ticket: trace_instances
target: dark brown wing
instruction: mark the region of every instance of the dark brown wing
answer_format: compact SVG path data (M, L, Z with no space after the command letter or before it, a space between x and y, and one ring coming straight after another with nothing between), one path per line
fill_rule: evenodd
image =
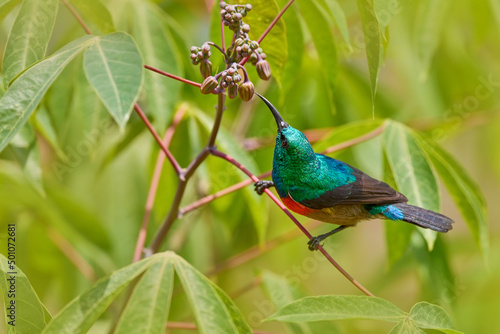
M304 200L300 203L314 209L321 209L334 206L339 204L346 205L365 205L369 204L376 205L382 205L406 202L409 200L403 195L395 190L386 183L375 179L350 165L349 167L353 169L353 173L356 178L355 182L341 186L329 191L314 199L310 200Z

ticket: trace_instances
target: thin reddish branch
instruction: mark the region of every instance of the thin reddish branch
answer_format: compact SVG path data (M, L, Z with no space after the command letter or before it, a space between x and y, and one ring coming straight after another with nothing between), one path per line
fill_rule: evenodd
M151 133L157 142L160 146L160 147L167 157L174 168L178 176L182 173L182 169L167 147L163 144L162 140L159 136L138 104L139 103L135 103L134 108L139 116L143 121L148 129Z
M257 41L260 44L270 31L276 24L286 11L292 4L295 0L290 0L282 9L279 13L270 24L259 38ZM238 64L243 65L249 60L250 56L247 56Z
M204 197L180 209L180 213L183 215L196 209L216 199L231 193L240 189L253 183L252 179L247 179L215 193ZM271 173L270 171L265 173L258 176L259 179L270 177Z
M144 65L145 68L149 70L160 74L179 81L192 85L192 86L201 87L201 84L196 82L191 81L175 75L160 70L148 65Z
M139 233L133 258L133 262L138 262L141 258L145 243L147 230L149 224L151 213L156 196L159 182L166 155L161 151L159 151L152 179L149 190L145 207L145 211L141 227ZM187 109L186 105L182 104L174 116L172 123L166 131L163 140L164 146L168 148L177 127L181 121Z
M340 272L354 285L364 293L369 296L375 296L365 288L358 282L346 271L331 257L321 245L319 245L318 249L336 269ZM302 232L306 235L309 240L313 236L306 230L283 204L269 189L265 189L265 193L276 203L285 214L287 214L290 218ZM211 149L210 152L213 155L221 158L229 162L241 170L255 182L257 182L259 179L245 168L245 167L228 155L215 149Z
M84 21L72 5L66 0L62 0L63 3L67 8L70 12L75 18L85 31L88 35L91 35L92 33Z
M75 266L86 279L90 281L95 281L97 276L93 268L80 253L76 250L71 242L69 242L57 229L50 227L47 230L49 237L53 242L59 249L67 258L71 262L75 265Z

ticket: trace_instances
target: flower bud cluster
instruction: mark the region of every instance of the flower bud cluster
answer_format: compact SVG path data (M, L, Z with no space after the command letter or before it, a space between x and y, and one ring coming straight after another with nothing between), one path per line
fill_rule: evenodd
M220 86L225 89L230 87L237 86L238 81L241 81L241 77L237 70L237 66L234 62L229 69L222 71Z
M190 57L194 65L198 65L199 62L203 60L208 59L211 55L210 49L210 45L208 43L204 43L201 47L192 46L190 49L191 54Z
M233 54L234 59L239 62L240 61L244 58L253 54L255 50L259 49L259 45L257 41L253 41L240 37L235 40L235 41L234 45L229 48L228 51Z
M252 5L249 4L245 5L229 5L224 2L221 2L220 5L221 10L220 13L223 24L229 28L230 30L237 31L240 29L240 25L242 18L246 16L248 12L252 10Z

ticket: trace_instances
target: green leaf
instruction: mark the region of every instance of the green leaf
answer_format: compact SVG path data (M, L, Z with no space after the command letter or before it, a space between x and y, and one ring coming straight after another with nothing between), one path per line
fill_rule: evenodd
M86 75L90 83L117 123L123 129L129 117L138 95L142 80L142 60L140 55L132 38L128 35L122 32L118 32L100 37L94 37L94 43L84 54L84 67Z
M11 80L23 70L34 63L44 58L45 54L54 25L59 3L59 0L48 0L44 1L32 0L24 0L12 28L8 38L2 67L6 87Z
M284 277L275 274L269 271L264 271L262 274L262 278L263 282L262 286L265 292L268 297L276 307L280 308L292 302L296 299L303 297L298 291L297 287L293 287ZM290 333L305 334L312 334L313 332L307 323L284 323Z
M15 333L25 334L34 333L39 333L46 326L46 322L52 318L41 302L25 274L15 265L14 261L10 261L2 254L0 254L0 290L2 291L5 310L8 311L4 313L6 325L10 332L13 328ZM9 306L11 308L11 301L14 301L15 312L16 316L15 321L15 328L7 324L14 319L7 317ZM11 290L11 282L15 283L15 289ZM8 281L14 276L14 281ZM16 296L11 296L13 292ZM7 246L7 242L3 245Z
M440 196L436 179L425 154L421 148L414 132L403 125L395 122L390 122L384 134L386 155L396 184L399 191L409 199L409 203L436 212L440 212ZM425 229L419 229L426 240L430 251L432 249L436 236L436 232Z
M343 144L347 144L351 141L358 139L376 130L386 126L383 120L367 120L363 121L353 122L337 127L323 136L314 146L315 152L321 152L334 145Z
M304 40L303 31L299 17L297 6L290 6L283 18L286 25L286 33L288 52L288 57L284 65L283 72L283 89L286 91L290 89L295 84L297 73L301 68L304 55L304 52L296 52L297 48L304 45ZM286 94L280 94L282 99L285 99Z
M339 3L335 0L324 0L325 5L328 7L331 14L334 20L340 31L343 38L349 49L351 48L349 32L347 21L345 14L342 8Z
M288 56L288 44L285 26L282 20L279 20L270 32L260 44L264 52L267 56L266 60L269 62L272 72L272 76L281 88L282 82L282 75ZM251 29L249 33L249 38L256 41L268 27L272 21L278 14L280 10L276 0L256 0L251 2L253 8L243 20L246 23L250 25ZM249 3L249 0L237 0L236 3L243 4ZM225 34L229 34L229 30L225 28ZM219 8L214 9L219 13Z
M498 27L500 31L500 4L498 1L494 0L489 0L489 3L492 10L492 13L498 26ZM1 15L0 18L1 20Z
M379 73L381 65L382 55L383 50L382 48L380 27L375 11L373 0L357 0L357 2L363 28L365 43L365 48L367 59L370 81L372 100L374 103Z
M76 8L83 18L85 22L91 22L99 29L101 34L107 34L116 31L113 22L112 18L110 13L104 4L99 0L87 1L89 0L70 0L70 3ZM93 34L98 34L93 30L92 28Z
M115 333L164 333L169 309L172 296L174 268L171 261L171 257L170 253L164 253L162 259L150 267L137 284L122 315L116 328Z
M461 165L451 156L431 140L420 137L420 144L429 156L433 165L460 211L475 241L482 253L483 257L487 258L489 250L489 242L488 219L485 199L479 187L471 178Z
M166 72L181 76L183 75L180 59L173 39L169 31L164 12L155 5L149 2L134 2L129 4L130 11L132 16L132 32L146 64ZM157 124L161 124L162 128L170 121L172 111L182 84L176 80L169 79L157 73L146 71L145 76L144 88L147 98L145 101L148 107L148 112L153 115Z
M415 22L415 46L421 66L420 77L421 81L427 78L432 58L439 44L442 30L447 21L445 17L449 10L451 3L449 0L436 1L430 0L423 0L418 3Z
M225 293L217 287L202 274L183 259L177 255L173 255L172 259L176 272L187 295L193 310L200 333L204 334L233 333L237 334L242 333L252 333L252 331L237 308Z
M18 77L7 90L4 95L0 100L0 152L7 145L12 138L23 125L36 107L49 87L68 63L78 54L93 43L93 39L89 36L84 36L68 44L52 55L44 60L32 66Z
M290 322L305 321L303 322L326 320L355 319L377 320L393 322L399 321L405 318L406 313L401 310L391 303L383 299L377 297L359 296L344 296L331 295L327 296L306 297L293 302L280 309L266 320L274 320Z
M414 323L410 321L401 321L393 328L389 334L425 334L425 332L416 327Z
M121 291L135 278L154 264L162 254L158 254L147 258L116 271L110 275L98 281L90 288L74 299L56 316L49 323L42 333L54 333L61 334L66 333L71 334L86 333L98 318L102 314Z
M300 11L309 30L318 55L325 81L327 84L329 98L331 102L329 107L334 108L334 92L336 85L338 70L338 64L336 44L332 31L324 10L320 8L316 0L301 0L297 3L300 5Z
M4 21L3 20L7 14L9 14L12 9L19 3L22 1L20 0L0 0L0 21Z
M413 321L415 325L421 328L429 329L433 329L442 331L446 333L462 333L455 330L454 324L452 320L449 316L444 309L437 305L431 304L427 302L423 301L416 304L411 309L409 314L409 318Z

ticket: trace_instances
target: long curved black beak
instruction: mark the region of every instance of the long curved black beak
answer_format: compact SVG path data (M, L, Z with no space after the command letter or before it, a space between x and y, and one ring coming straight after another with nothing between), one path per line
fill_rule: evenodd
M254 93L262 99L269 108L271 111L276 121L278 128L278 132L280 132L285 128L289 126L289 124L284 121L282 117L274 106L265 98L261 95L257 93Z

